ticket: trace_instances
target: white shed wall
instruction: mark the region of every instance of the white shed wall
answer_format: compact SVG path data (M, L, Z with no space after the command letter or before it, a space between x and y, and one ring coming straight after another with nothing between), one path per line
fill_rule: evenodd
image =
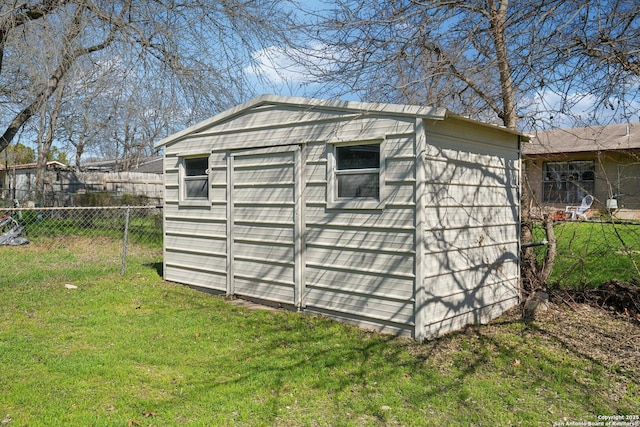
M166 147L166 228L167 232L165 277L170 280L232 293L237 295L295 305L295 277L302 278L300 302L305 310L328 314L378 329L411 334L413 325L415 275L414 268L415 151L414 146L415 119L328 111L306 111L284 106L269 106L237 115L224 122L200 131ZM332 209L327 208L327 141L356 141L385 137L385 174L386 206L384 210ZM253 156L253 163L230 175L228 157L234 157L233 165L244 161L244 157L234 155L258 147L281 146L299 143L301 149L304 180L303 221L304 274L294 272L294 210L292 169L274 167L270 155ZM179 156L212 152L210 171L212 211L181 206L179 202ZM199 221L202 216L211 218L207 228ZM227 212L229 199L234 201L232 212ZM228 237L234 241L230 254ZM227 281L229 273L233 276L231 283Z
M165 241L164 246L164 275L166 280L226 292L227 284L227 234L228 236L226 202L219 194L226 194L226 190L222 192L218 191L226 185L226 158L224 154L215 153L210 156L210 167L212 175L211 207L181 206L179 198L179 154L208 154L212 149L198 140L192 145L190 140L174 146L174 151L168 150L165 154L165 195L164 218Z
M431 122L426 124L426 147L424 161L425 191L424 197L423 272L426 314L421 335L427 338L442 334L468 324L486 322L518 302L519 264L519 174L520 162L516 136L487 128L480 128L464 121L449 120L445 122Z

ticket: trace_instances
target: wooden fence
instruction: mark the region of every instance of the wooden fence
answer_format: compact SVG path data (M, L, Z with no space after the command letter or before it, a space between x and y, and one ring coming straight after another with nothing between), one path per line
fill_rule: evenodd
M78 195L94 193L104 193L118 198L126 195L148 200L148 204L160 204L163 199L163 178L162 174L133 172L78 172L62 170L47 170L45 180L44 192L45 206L74 206ZM22 170L18 173L8 174L0 178L0 197L5 205L10 205L16 199L25 207L29 201L36 201L35 171Z

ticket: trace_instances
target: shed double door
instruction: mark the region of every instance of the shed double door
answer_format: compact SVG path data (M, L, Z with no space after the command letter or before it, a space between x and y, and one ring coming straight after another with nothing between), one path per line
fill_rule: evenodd
M302 273L301 268L301 207L302 183L300 167L300 146L286 146L234 152L229 156L230 222L229 274L228 293L298 306L301 302Z

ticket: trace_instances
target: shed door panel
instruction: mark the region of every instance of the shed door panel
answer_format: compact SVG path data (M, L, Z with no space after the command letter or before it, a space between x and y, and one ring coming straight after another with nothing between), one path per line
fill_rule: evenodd
M289 304L295 304L296 269L295 264L295 213L296 209L295 166L296 156L295 151L267 152L259 151L254 154L246 152L233 157L232 195L233 223L232 237L233 271L231 276L233 292L238 295L251 297Z

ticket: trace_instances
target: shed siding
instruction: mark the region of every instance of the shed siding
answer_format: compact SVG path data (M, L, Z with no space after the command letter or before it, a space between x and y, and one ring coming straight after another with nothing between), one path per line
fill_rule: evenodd
M384 143L385 159L385 209L376 211L327 208L326 143L313 143L308 145L306 161L306 292L304 302L307 310L332 315L359 324L398 333L411 334L413 325L415 276L414 272L415 244L415 148L414 119L400 126L396 123L386 129L378 127L375 135L387 135Z
M413 120L399 120L392 118L366 116L358 118L341 117L337 121L297 124L289 121L286 111L273 110L268 112L273 115L266 120L270 123L269 127L256 129L248 127L239 130L231 136L223 132L218 132L216 128L186 138L182 141L189 141L189 146L192 140L196 142L197 149L191 148L188 152L197 152L200 147L204 148L203 141L216 141L215 150L234 149L248 149L259 147L284 145L294 143L304 143L312 141L348 141L394 134L401 135L413 131ZM169 145L166 153L185 155L180 149ZM176 144L182 148L184 144ZM213 147L209 143L209 151Z
M207 155L212 149L199 140L194 148L189 141L171 154L165 153L165 188L164 225L165 229L164 270L165 279L177 282L224 292L227 286L227 226L226 201L220 199L213 178L221 179L220 174L212 174L212 207L201 207L181 206L179 198L179 158L177 154ZM211 155L211 165L219 164L222 157ZM225 178L222 182L227 183Z
M477 129L464 121L433 122L425 126L427 131L425 161L424 231L423 238L425 299L424 304L429 308L422 336L431 337L468 324L486 321L503 310L517 303L519 272L518 258L519 238L519 151L514 136L489 129Z

